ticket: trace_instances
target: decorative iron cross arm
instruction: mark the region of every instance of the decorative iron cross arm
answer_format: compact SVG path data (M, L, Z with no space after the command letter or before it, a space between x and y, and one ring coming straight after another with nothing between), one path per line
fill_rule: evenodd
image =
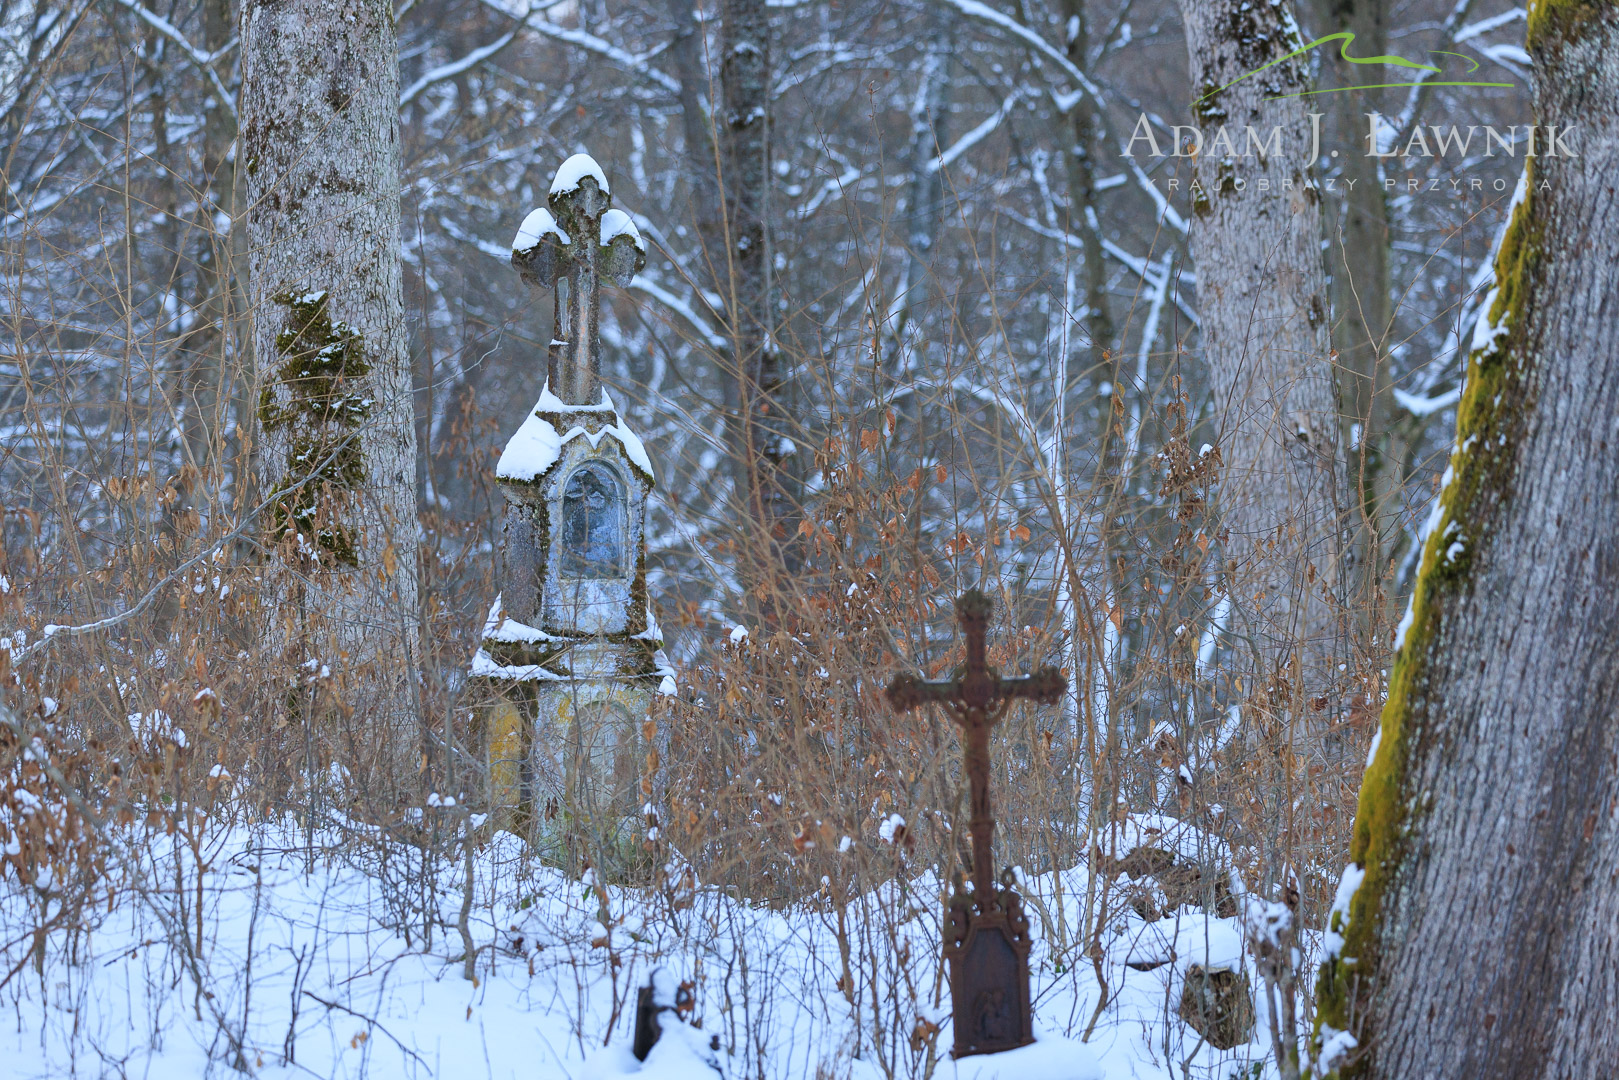
M995 879L991 847L994 824L989 793L990 762L988 740L989 730L1001 717L1013 699L1022 698L1042 705L1058 701L1066 689L1066 677L1055 667L1047 666L1026 677L1003 678L987 661L986 639L991 606L990 599L977 590L969 590L958 599L955 610L966 641L966 660L948 680L928 681L909 674L896 677L886 692L891 706L901 713L929 703L943 704L963 730L965 745L965 765L971 787L971 824L976 902L982 910L993 905Z

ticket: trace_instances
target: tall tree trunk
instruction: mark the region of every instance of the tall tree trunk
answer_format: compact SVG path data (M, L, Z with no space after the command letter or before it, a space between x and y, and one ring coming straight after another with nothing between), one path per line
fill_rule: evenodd
M344 701L391 730L376 742L383 754L407 749L413 736L412 677L417 609L415 441L399 255L400 165L397 49L392 7L388 0L247 0L242 15L243 69L241 158L247 178L250 310L259 399L257 460L261 492L282 495L267 517L275 609L265 619L268 644L301 646L349 681Z
M785 466L795 447L784 403L783 355L776 342L769 220L770 162L770 28L766 0L724 0L721 47L721 81L724 103L723 158L727 255L725 296L739 398L732 438L733 472L751 526L747 557L751 585L791 556L793 504Z
M1288 5L1227 0L1181 0L1204 150L1197 156L1191 241L1196 267L1203 353L1209 366L1224 469L1219 495L1234 631L1246 642L1238 672L1259 715L1250 718L1298 734L1337 713L1317 696L1328 693L1338 652L1339 591L1344 574L1341 501L1344 497L1336 389L1329 354L1328 304L1321 251L1321 220L1308 149L1310 126L1301 97L1270 97L1306 89L1307 73L1297 58L1277 63L1258 78L1238 79L1300 46ZM1243 157L1250 125L1261 141L1279 129L1281 143ZM1216 140L1222 125L1236 142L1237 155L1227 154Z
M915 359L910 353L921 344L911 330L912 314L928 288L927 280L943 212L944 170L936 166L945 140L946 108L951 87L950 66L955 23L940 5L929 5L917 87L911 110L910 181L905 218L906 240L906 271L891 314L892 342L889 368L893 379L903 366Z
M1395 500L1400 486L1404 440L1392 425L1392 384L1386 339L1391 320L1388 207L1379 178L1378 159L1365 152L1366 113L1379 109L1382 95L1375 85L1387 81L1387 68L1341 62L1334 42L1323 65L1337 87L1362 87L1354 92L1329 94L1323 101L1326 146L1341 147L1334 192L1322 193L1333 321L1331 340L1336 351L1349 487L1356 500L1354 556L1356 572L1348 586L1355 591L1358 609L1371 616L1386 557L1382 536L1398 523ZM1315 0L1316 34L1352 32L1351 54L1362 58L1387 52L1387 0Z
M930 271L943 216L944 170L937 165L945 139L955 22L941 5L929 5L916 91L911 108L910 181L905 214L905 271L897 294L888 311L889 340L883 360L884 402L893 402L897 419L890 434L890 453L912 453L919 465L928 450L917 426L921 414L920 397L915 384L915 372L928 346L913 315L931 290Z
M230 364L235 352L235 231L230 224L236 214L235 161L231 152L237 133L231 103L211 93L203 104L202 149L203 176L195 188L201 194L195 226L194 303L197 314L194 325L179 341L181 430L184 440L184 466L177 485L178 497L171 506L171 515L196 510L198 486L218 488L217 468L225 454L223 428L228 411L226 400L231 380ZM229 0L206 0L202 7L202 49L211 55L225 50L234 32Z
M1114 347L1115 332L1105 291L1106 273L1099 230L1092 227L1096 211L1096 183L1095 166L1100 138L1095 103L1087 93L1077 100L1067 116L1069 148L1066 159L1070 209L1069 231L1082 237L1086 304L1085 320L1090 344L1097 357ZM1089 74L1090 35L1085 0L1064 0L1067 29L1066 55L1077 68ZM1071 389L1081 373L1079 350L1071 350L1066 385Z
M718 196L722 168L716 155L712 118L705 104L708 99L708 83L703 64L704 39L697 21L694 0L668 0L668 7L674 30L669 51L675 73L679 80L679 99L689 187L707 277L698 281L699 286L725 282L728 268L722 237L723 231Z
M1081 238L1083 299L1066 315L1084 327L1084 338L1069 350L1063 375L1064 392L1071 394L1086 371L1111 384L1113 390L1100 418L1101 428L1103 500L1105 552L1102 556L1107 583L1106 603L1121 613L1141 611L1132 575L1125 572L1133 531L1141 527L1139 500L1132 497L1125 396L1150 394L1127 376L1106 293L1106 270L1097 214L1096 167L1101 138L1095 102L1085 93L1060 120L1068 148L1065 157L1069 204L1068 232ZM1104 624L1099 660L1110 683L1118 686L1129 680L1127 640L1141 628L1139 618ZM1090 75L1090 36L1087 0L1064 0L1066 53L1075 67ZM1106 733L1107 761L1116 761L1113 751L1131 723L1117 695L1108 695L1111 715L1094 719ZM1096 774L1099 793L1092 803L1098 822L1125 789L1119 774Z
M1540 130L1573 128L1578 158L1542 151L1529 162L1498 261L1487 342L1470 357L1449 470L1395 663L1378 746L1362 789L1351 859L1331 927L1343 944L1322 968L1316 1045L1322 1074L1406 1080L1476 1076L1592 1080L1619 1074L1619 658L1619 355L1619 193L1619 8L1607 0L1571 0L1531 7L1528 41L1536 75L1535 108Z

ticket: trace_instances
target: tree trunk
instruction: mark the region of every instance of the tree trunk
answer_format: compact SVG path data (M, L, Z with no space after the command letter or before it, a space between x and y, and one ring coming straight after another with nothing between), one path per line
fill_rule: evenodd
M1066 158L1070 208L1069 232L1082 237L1086 303L1085 322L1091 348L1099 360L1103 352L1114 348L1115 331L1106 296L1106 275L1101 238L1093 223L1096 211L1096 164L1100 137L1096 117L1096 104L1087 93L1077 100L1069 113L1069 147ZM1064 0L1067 31L1066 52L1077 69L1089 74L1090 35L1085 0ZM1082 371L1080 350L1070 350L1065 384L1071 391ZM1117 371L1113 380L1118 386Z
M688 164L688 180L706 271L714 281L723 281L726 272L723 244L715 242L715 235L721 231L717 179L721 171L713 137L712 120L706 107L708 84L702 63L704 40L699 30L693 0L668 0L668 8L674 28L669 50L675 73L680 83L679 95L685 156Z
M1307 75L1298 58L1277 63L1258 78L1238 79L1300 46L1287 5L1225 0L1181 0L1204 150L1196 159L1191 246L1195 258L1203 353L1209 366L1224 469L1219 495L1234 630L1242 639L1244 690L1281 730L1287 713L1296 721L1317 722L1336 715L1329 703L1308 702L1327 691L1339 651L1337 593L1344 576L1341 501L1344 495L1338 436L1338 403L1329 354L1328 302L1320 246L1322 222L1308 154L1310 124L1301 97L1266 98L1306 89ZM1261 142L1278 128L1282 144L1244 155L1250 125ZM1215 141L1223 125L1236 144L1231 156Z
M748 551L750 585L791 555L793 510L785 466L793 451L792 433L783 404L784 379L782 355L775 339L769 216L770 162L770 28L765 0L724 0L721 45L721 80L724 103L724 182L727 255L725 296L739 398L732 440L734 474L750 525Z
M1108 587L1103 599L1112 609L1133 614L1103 627L1099 663L1111 672L1104 677L1115 686L1128 682L1132 665L1128 644L1139 631L1142 606L1135 576L1127 572L1129 549L1143 520L1141 500L1131 494L1141 486L1132 484L1126 396L1136 403L1137 417L1150 413L1151 388L1137 385L1126 369L1124 351L1118 344L1106 292L1106 271L1097 211L1096 170L1102 138L1094 101L1085 93L1060 120L1068 148L1065 156L1069 203L1068 232L1082 239L1083 300L1069 316L1085 328L1083 339L1068 351L1063 376L1063 392L1072 394L1085 372L1111 384L1112 391L1099 419L1101 451L1102 511L1105 515L1103 567ZM1087 0L1064 0L1066 54L1076 68L1090 75L1090 38ZM1120 695L1108 695L1111 715L1097 721L1105 732L1106 760L1115 761L1116 745L1131 725L1132 716L1116 706ZM1092 801L1098 822L1127 788L1117 773L1096 775L1098 795Z
M1619 413L1619 199L1611 179L1619 169L1619 7L1595 0L1532 7L1528 39L1535 70L1538 131L1574 129L1572 159L1546 146L1530 161L1497 262L1497 284L1458 408L1457 439L1396 659L1375 757L1363 784L1351 857L1331 927L1343 944L1322 968L1316 1049L1321 1074L1411 1080L1477 1076L1593 1080L1619 1074L1619 777L1619 441L1613 420Z
M954 43L954 22L940 5L931 5L927 10L927 23L918 74L918 88L912 103L910 159L911 177L905 215L906 243L906 270L890 319L892 338L888 363L891 387L898 390L900 370L916 360L915 353L923 344L912 329L912 314L931 287L928 279L943 212L944 170L936 166L945 142L946 111L951 87L950 64ZM908 396L906 406L915 406L915 395Z
M211 93L203 104L202 157L203 176L194 190L201 195L195 232L195 326L182 336L177 349L180 365L178 384L180 427L184 441L183 468L176 484L178 498L170 505L169 516L195 511L199 499L197 487L217 491L220 478L215 471L225 457L223 433L230 382L230 363L236 352L235 315L235 231L229 224L236 216L235 161L231 151L238 134L230 103ZM234 32L229 0L205 0L202 13L202 48L211 55L225 50Z
M266 644L304 650L347 680L344 702L392 731L376 741L381 752L405 750L414 734L411 675L417 610L415 456L410 374L398 248L400 151L397 52L392 6L387 0L248 0L242 14L243 69L241 158L247 179L250 312L259 397L257 462L261 494L281 494L264 522L274 549L268 569Z
M1369 617L1378 613L1374 602L1387 554L1382 535L1398 525L1398 497L1404 441L1392 427L1392 384L1386 338L1392 320L1387 202L1379 178L1378 159L1365 152L1366 113L1380 109L1381 92L1374 85L1387 80L1387 69L1374 65L1351 64L1338 59L1338 43L1332 43L1323 57L1323 69L1333 73L1335 86L1363 87L1353 92L1328 94L1320 106L1325 112L1323 145L1341 149L1333 192L1324 193L1323 216L1325 220L1333 322L1331 340L1336 351L1349 487L1355 498L1354 580L1345 584L1356 592L1357 609ZM1351 55L1363 58L1387 52L1386 0L1316 0L1317 35L1352 31Z
M910 111L911 141L909 149L911 176L905 211L905 270L898 292L888 310L888 341L883 360L884 403L892 402L896 418L890 434L890 454L911 454L919 466L928 452L918 426L921 415L921 396L916 387L916 374L928 347L914 315L932 291L931 268L944 213L944 170L937 165L946 137L955 23L941 4L927 7L917 88ZM899 458L891 458L900 469Z

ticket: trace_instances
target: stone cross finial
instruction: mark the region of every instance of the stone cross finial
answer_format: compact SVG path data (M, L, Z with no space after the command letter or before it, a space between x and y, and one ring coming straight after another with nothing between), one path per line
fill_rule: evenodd
M555 289L554 327L547 358L547 384L552 394L568 405L594 406L600 403L599 282L609 282L625 288L645 263L645 245L628 214L611 207L611 194L602 168L587 154L576 154L563 163L552 182L546 208L537 208L526 217L514 241L511 262L528 284L541 289Z

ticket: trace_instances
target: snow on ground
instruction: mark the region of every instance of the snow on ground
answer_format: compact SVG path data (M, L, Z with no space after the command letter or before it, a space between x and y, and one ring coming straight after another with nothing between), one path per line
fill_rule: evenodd
M875 1079L927 1075L929 1051L912 1040L935 1024L939 1080L1179 1080L1267 1076L1261 1042L1221 1053L1205 1045L1174 1016L1188 964L1245 962L1237 922L1188 912L1149 924L1127 908L1113 920L1099 969L1113 996L1082 1045L1098 999L1098 973L1089 960L1067 966L1052 941L1071 940L1089 882L1084 867L1030 878L1037 1043L1011 1054L950 1061L949 998L938 999L939 881L925 872L851 898L844 922L850 960L846 977L835 911L799 907L777 912L728 899L719 889L598 890L526 858L517 839L502 832L477 852L467 927L477 949L476 981L465 980L458 922L465 899L462 862L428 864L414 847L376 845L361 859L354 842L326 847L291 826L227 830L204 850L201 881L186 853L144 860L145 898L127 890L74 936L77 963L66 962L67 935L54 933L42 976L28 962L30 903L9 874L0 885L5 970L21 967L1 992L0 1077L137 1077L528 1078L687 1080L713 1076L709 1059L728 1077ZM695 1027L670 1032L643 1066L630 1055L636 989L658 965L695 984ZM1124 966L1144 958L1168 961L1146 972ZM1255 1034L1267 1030L1262 1002ZM186 945L171 931L185 924Z

